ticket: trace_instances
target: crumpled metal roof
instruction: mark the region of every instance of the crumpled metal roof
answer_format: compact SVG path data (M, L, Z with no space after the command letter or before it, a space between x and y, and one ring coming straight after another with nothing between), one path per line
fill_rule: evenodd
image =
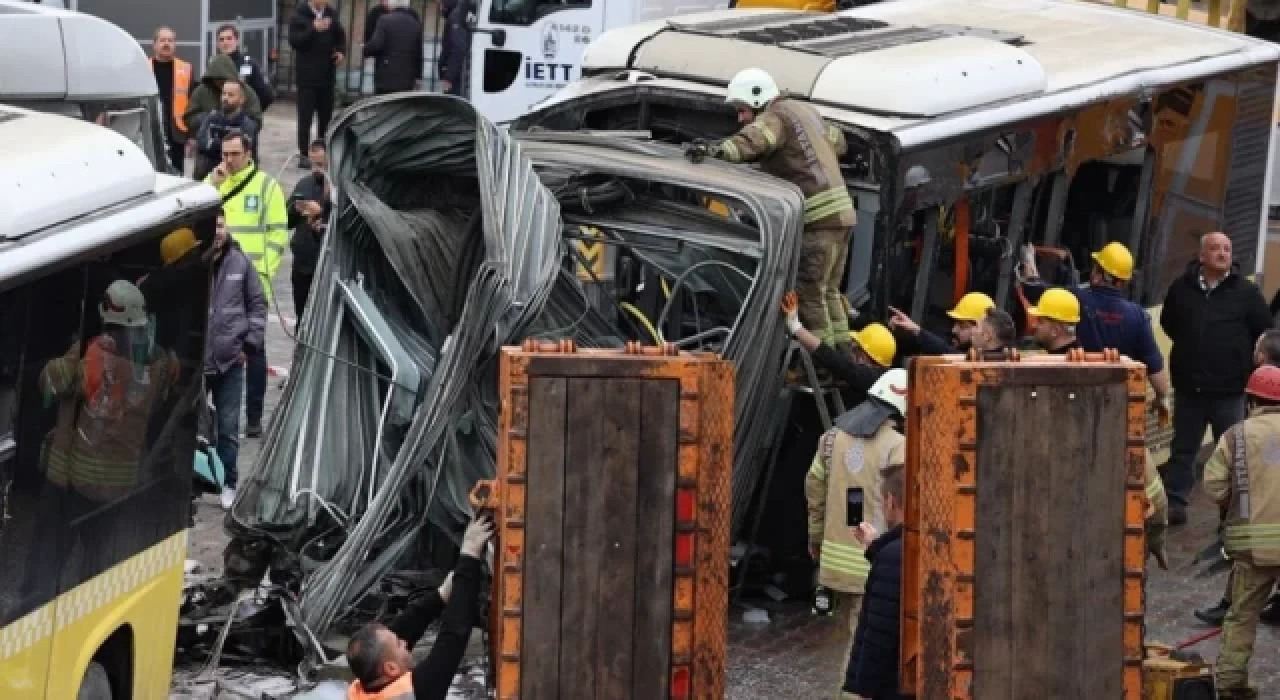
M284 396L270 423L260 461L243 482L228 524L238 539L266 539L299 559L304 578L299 608L305 628L319 637L409 550L427 519L452 534L471 516L467 496L472 484L495 473L498 401L496 348L532 337L573 338L582 346L619 346L633 334L621 330L574 274L572 252L562 236L593 219L607 219L611 231L639 257L674 280L709 297L725 327L706 331L721 354L737 364L737 452L733 485L735 524L743 515L787 406L779 398L787 339L776 304L795 276L804 199L793 185L745 168L710 161L694 166L671 146L591 135L511 134L496 128L460 99L434 95L397 95L370 100L340 116L330 136L331 171L338 196L300 334L298 352ZM736 202L743 224L664 194L680 187ZM621 184L596 199L581 177L619 182L659 182L654 191L634 191Z

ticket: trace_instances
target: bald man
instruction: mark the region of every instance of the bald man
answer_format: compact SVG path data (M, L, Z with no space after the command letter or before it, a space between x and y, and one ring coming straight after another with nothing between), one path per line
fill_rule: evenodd
M1211 427L1215 442L1230 427L1244 418L1243 391L1253 367L1254 348L1259 337L1272 326L1272 316L1257 286L1248 280L1233 261L1231 240L1221 232L1210 232L1201 237L1198 257L1169 287L1160 317L1161 326L1173 343L1169 366L1174 392L1173 440L1171 457L1163 475L1170 503L1169 525L1186 524L1186 506L1196 479L1194 465L1206 427Z

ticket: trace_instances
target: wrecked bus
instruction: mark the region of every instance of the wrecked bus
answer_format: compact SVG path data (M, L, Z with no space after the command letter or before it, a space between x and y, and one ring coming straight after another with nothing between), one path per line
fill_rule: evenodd
M518 129L636 129L672 143L730 135L736 128L734 112L723 104L725 84L741 68L765 65L788 94L809 101L844 132L850 147L842 168L860 214L848 264L847 290L850 301L864 313L882 319L890 305L907 311L926 327L946 332L945 312L967 289L985 291L1025 325L1016 269L1021 244L1035 244L1043 257L1058 261L1052 284L1087 278L1090 252L1118 240L1134 251L1137 269L1128 294L1157 316L1169 283L1195 258L1201 233L1222 230L1232 239L1236 260L1247 274L1262 274L1278 48L1271 44L1219 30L1090 3L1037 0L902 0L833 14L745 10L687 16L604 34L584 53L584 77L513 125ZM1171 432L1152 423L1149 438L1158 460L1166 455ZM1167 355L1169 343L1156 323L1158 339Z

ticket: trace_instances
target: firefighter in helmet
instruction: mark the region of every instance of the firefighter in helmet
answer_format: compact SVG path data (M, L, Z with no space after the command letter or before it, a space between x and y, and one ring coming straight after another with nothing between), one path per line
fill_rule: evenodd
M726 102L737 110L739 122L745 125L735 136L713 143L697 142L687 152L695 162L708 155L734 163L757 162L765 172L795 184L805 196L804 230L797 273L800 321L827 345L849 345L849 319L841 286L856 218L853 201L846 188L839 160L848 147L841 130L825 123L817 109L807 103L783 96L770 73L754 67L738 72L728 84Z
M846 518L850 491L862 489L863 519L881 531L886 529L881 504L881 471L888 466L905 462L905 439L899 424L905 414L908 378L906 370L894 368L886 371L868 392L866 401L835 419L833 427L821 436L818 450L806 477L805 490L808 509L809 552L819 564L819 584L836 592L838 610L847 615L851 635L856 626L860 604L870 566Z
M1258 691L1248 685L1248 666L1254 645L1259 617L1275 585L1280 579L1280 367L1266 365L1253 371L1245 390L1250 409L1249 417L1223 434L1205 467L1203 488L1226 512L1224 548L1233 561L1231 603L1223 624L1221 645L1216 667L1216 683L1220 699L1257 699Z

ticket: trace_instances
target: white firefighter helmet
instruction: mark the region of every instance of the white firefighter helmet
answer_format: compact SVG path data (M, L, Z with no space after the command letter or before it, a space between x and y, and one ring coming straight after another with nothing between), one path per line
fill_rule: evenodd
M767 71L757 68L748 68L737 73L728 84L726 102L731 104L747 106L755 110L760 110L779 96L780 92L774 80Z
M876 398L891 406L900 416L905 416L907 407L907 399L908 377L906 369L898 368L887 369L868 391L868 396Z
M99 306L99 312L103 323L127 327L146 327L149 321L146 311L145 299L139 289L133 284L125 280L116 280L109 285Z

